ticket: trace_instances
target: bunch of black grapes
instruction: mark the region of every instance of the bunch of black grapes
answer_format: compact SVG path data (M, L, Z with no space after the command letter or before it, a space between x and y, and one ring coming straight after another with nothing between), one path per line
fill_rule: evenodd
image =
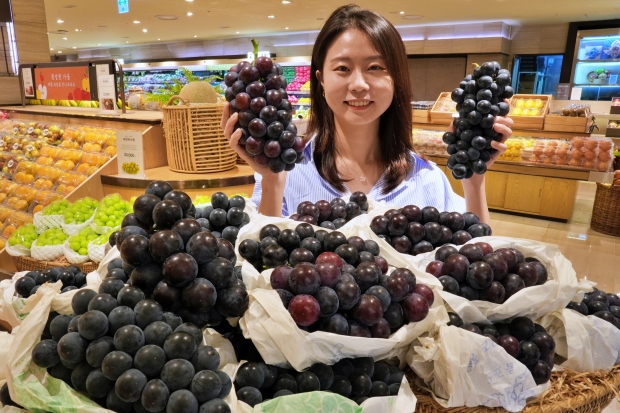
M315 231L309 223L301 223L293 230L289 229L281 230L274 225L267 225L260 230L260 242L248 239L241 242L239 248L240 255L252 263L262 259L266 266L274 269L270 277L271 286L277 291L284 305L297 325L301 328L310 331L320 330L337 334L373 338L387 338L406 323L421 321L426 317L434 299L433 293L428 286L416 283L416 276L409 270L404 268L396 269L389 274L387 261L379 255L379 248L376 242L355 236L348 238L338 231L328 232L321 230Z
M244 147L246 152L253 157L257 164L268 167L272 172L276 173L293 170L296 163L300 163L303 159L302 153L305 145L303 139L297 136L296 126L292 122L292 105L287 99L286 87L287 83L280 65L274 63L268 57L258 57L253 65L247 61L243 61L232 67L226 75L224 81L227 87L225 94L226 101L230 102L231 114L238 113L238 121L234 130L242 130L242 136L238 143Z
M15 289L17 294L24 298L34 295L41 285L48 282L53 283L61 280L63 287L60 293L63 293L80 288L86 284L86 274L82 272L79 267L72 265L68 267L57 267L49 269L31 271L26 274L15 282Z
M225 194L220 191L212 195L211 201L211 205L201 209L201 208L196 209L195 216L198 223L204 228L208 229L217 238L222 238L235 245L239 229L251 222L248 214L244 212L246 204L244 198L238 195L230 198Z
M336 198L330 202L323 200L313 203L309 201L305 201L299 204L297 208L297 213L289 217L294 220L309 223L313 225L318 225L324 228L332 230L338 229L357 216L367 213L368 207L367 196L362 192L355 192L349 197L349 203L340 198Z
M461 245L476 237L488 236L492 234L491 227L484 223L480 223L479 216L469 212L462 214L455 212L439 212L436 208L428 206L421 209L414 205L409 205L399 209L391 209L381 216L375 217L371 222L370 227L373 232L393 246L400 253L415 255L432 251L437 247L447 244Z
M620 329L620 298L617 294L607 293L596 288L595 287L593 293L586 293L582 301L580 302L570 302L566 307L585 315L593 315L602 319L614 325L615 327Z
M451 94L452 100L457 103L456 108L460 116L453 121L454 131L445 133L443 137L444 143L448 145L447 151L450 156L447 162L448 168L452 170L452 176L456 179L472 178L473 174L484 174L487 168L486 163L498 151L490 146L492 141L501 141L501 134L497 133L493 128L496 116L506 116L510 110L510 105L503 101L512 97L514 92L511 86L511 76L509 71L501 68L498 62L486 62L474 70L472 75L468 75Z
M146 299L143 291L134 286L126 286L119 279L109 278L102 283L98 293L90 289L82 289L75 294L72 300L73 315L50 314L42 339L32 350L32 360L37 366L47 369L50 375L65 382L76 390L87 394L92 400L113 411L121 413L142 412L197 413L231 412L230 408L222 399L228 395L232 387L231 378L219 370L220 354L210 346L202 344L202 332L195 324L185 322L176 314L166 311L154 300Z
M490 325L474 324L464 324L461 318L456 313L448 313L450 318L448 325L459 327L471 332L485 336L500 346L510 355L515 358L529 369L537 385L548 382L551 376L551 371L554 366L554 358L556 345L555 341L542 326L525 317L517 317L508 323L499 323Z
M146 193L135 200L133 216L125 219L115 239L121 258L109 264L107 278L119 278L124 284L128 279L132 286L141 289L147 298L152 298L166 310L178 312L185 321L194 323L200 327L217 325L228 317L240 317L248 307L248 296L244 285L233 272L236 256L233 244L224 238L219 238L205 226L212 225L214 218L237 225L243 222L243 198L234 197L229 200L223 195L212 198L214 210L210 213L210 225L206 219L196 219L190 215L191 200L185 192L175 191L165 182L153 182L146 188ZM235 205L226 210L232 201ZM221 228L219 224L211 228Z
M454 246L448 245L439 248L435 253L435 261L430 262L425 270L439 279L445 291L463 297L470 301L481 300L499 304L503 303L515 294L525 288L544 284L548 278L547 268L534 257L525 258L522 252L513 248L501 248L494 251L490 244L482 242L463 245L458 251Z
M397 395L404 375L403 371L397 367L383 362L375 362L370 356L352 359L343 359L331 366L321 363L314 364L304 372L298 372L293 369L283 369L260 362L245 362L237 371L234 383L238 400L242 401L253 407L258 404L271 399L291 395L315 391L328 391L349 398L359 404L363 403L367 398Z

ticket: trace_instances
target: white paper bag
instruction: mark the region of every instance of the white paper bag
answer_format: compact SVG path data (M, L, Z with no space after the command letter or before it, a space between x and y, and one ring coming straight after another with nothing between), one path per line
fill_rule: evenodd
M502 407L511 412L517 412L523 409L528 399L539 396L549 387L548 383L537 386L527 367L512 357L501 347L486 337L452 326L442 326L439 330L434 332L429 336L422 337L412 345L407 357L407 362L416 374L433 393L435 400L445 408L462 406L473 407L479 406Z
M7 377L7 365L2 360L7 360L8 356L8 351L13 341L13 337L10 333L6 332L0 332L0 382L6 381Z
M23 277L28 272L26 271L16 273L11 279L4 280L0 282L0 319L8 323L12 327L18 326L26 315L23 311L23 308L26 300L17 296L15 289L15 283L18 279Z
M602 369L608 372L620 359L620 331L612 324L593 315L585 316L571 309L564 309L546 315L536 322L540 323L554 339L556 343L556 354L566 359L560 366L580 372L592 372Z
M564 308L579 292L586 285L580 286L571 263L562 255L557 246L531 240L492 236L472 239L467 244L479 242L485 242L491 245L494 250L501 248L515 248L519 250L527 257L536 257L546 268L548 272L548 281L543 285L528 287L515 294L502 304L497 304L481 300L471 301L444 291L439 292L448 306L461 317L464 323L480 323L497 322L518 316L526 316L532 318L537 318L554 311ZM435 251L413 257L413 269L417 278L426 273L425 268L435 258Z

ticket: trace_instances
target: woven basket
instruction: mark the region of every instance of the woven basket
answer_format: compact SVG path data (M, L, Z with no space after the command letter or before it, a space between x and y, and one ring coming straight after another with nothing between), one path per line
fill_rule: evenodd
M18 272L25 271L43 270L58 267L67 267L71 265L64 257L55 261L39 261L32 258L23 256L25 257L12 257ZM75 264L86 274L97 270L98 266L99 265L91 261L81 264Z
M235 167L237 160L237 154L229 145L220 125L224 104L220 103L214 104L194 104L190 105L188 101L179 96L173 96L168 103L162 109L164 117L163 121L165 134L168 164L169 170L188 173L208 173L224 171ZM171 105L177 99L182 101L183 105Z
M605 184L597 183L597 187L592 214L591 223L591 228L596 231L605 234L620 237L620 186L613 186L610 184Z
M610 404L614 397L620 397L618 391L620 387L620 365L616 365L610 372L601 371L590 373L581 373L570 370L553 372L550 382L550 388L538 398L529 401L521 413L599 413ZM468 407L444 408L436 402L427 390L421 389L414 384L415 375L409 368L406 375L417 398L416 413L507 413L504 408L491 408L480 406L473 408Z

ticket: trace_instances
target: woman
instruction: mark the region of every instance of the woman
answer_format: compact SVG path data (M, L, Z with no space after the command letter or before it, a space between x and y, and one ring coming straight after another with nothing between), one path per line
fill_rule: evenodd
M222 120L222 126L231 146L257 172L253 200L259 204L259 213L272 216L287 216L295 212L297 205L303 201L330 200L337 197L346 197L355 191L363 191L371 199L399 206L414 204L420 207L433 206L440 211L475 212L484 223L490 224L485 192L484 175L476 175L463 181L465 200L454 193L445 175L436 165L421 158L413 150L411 136L412 120L410 102L412 97L406 52L400 36L393 25L377 14L349 4L334 11L318 35L313 50L311 66L311 112L307 134L311 139L304 151L305 160L290 172L272 173L268 168L257 165L238 143L242 131L233 132L238 114L229 117L229 108L227 103ZM491 143L497 152L487 164L488 167L507 149L503 142L512 134L510 119L497 117L494 129L503 136L501 141Z

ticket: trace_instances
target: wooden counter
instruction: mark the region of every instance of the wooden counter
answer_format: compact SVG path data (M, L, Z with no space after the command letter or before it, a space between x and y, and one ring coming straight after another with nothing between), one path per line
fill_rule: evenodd
M28 105L26 106L0 106L0 110L11 113L18 113L23 116L18 117L8 116L13 119L23 119L40 120L36 118L39 115L55 117L57 122L72 124L85 124L84 120L119 123L138 123L154 125L158 125L162 123L164 114L160 111L128 111L124 115L119 109L119 116L101 114L99 108L87 108L56 106ZM119 129L127 129L120 127L115 127ZM63 118L61 121L56 118Z

